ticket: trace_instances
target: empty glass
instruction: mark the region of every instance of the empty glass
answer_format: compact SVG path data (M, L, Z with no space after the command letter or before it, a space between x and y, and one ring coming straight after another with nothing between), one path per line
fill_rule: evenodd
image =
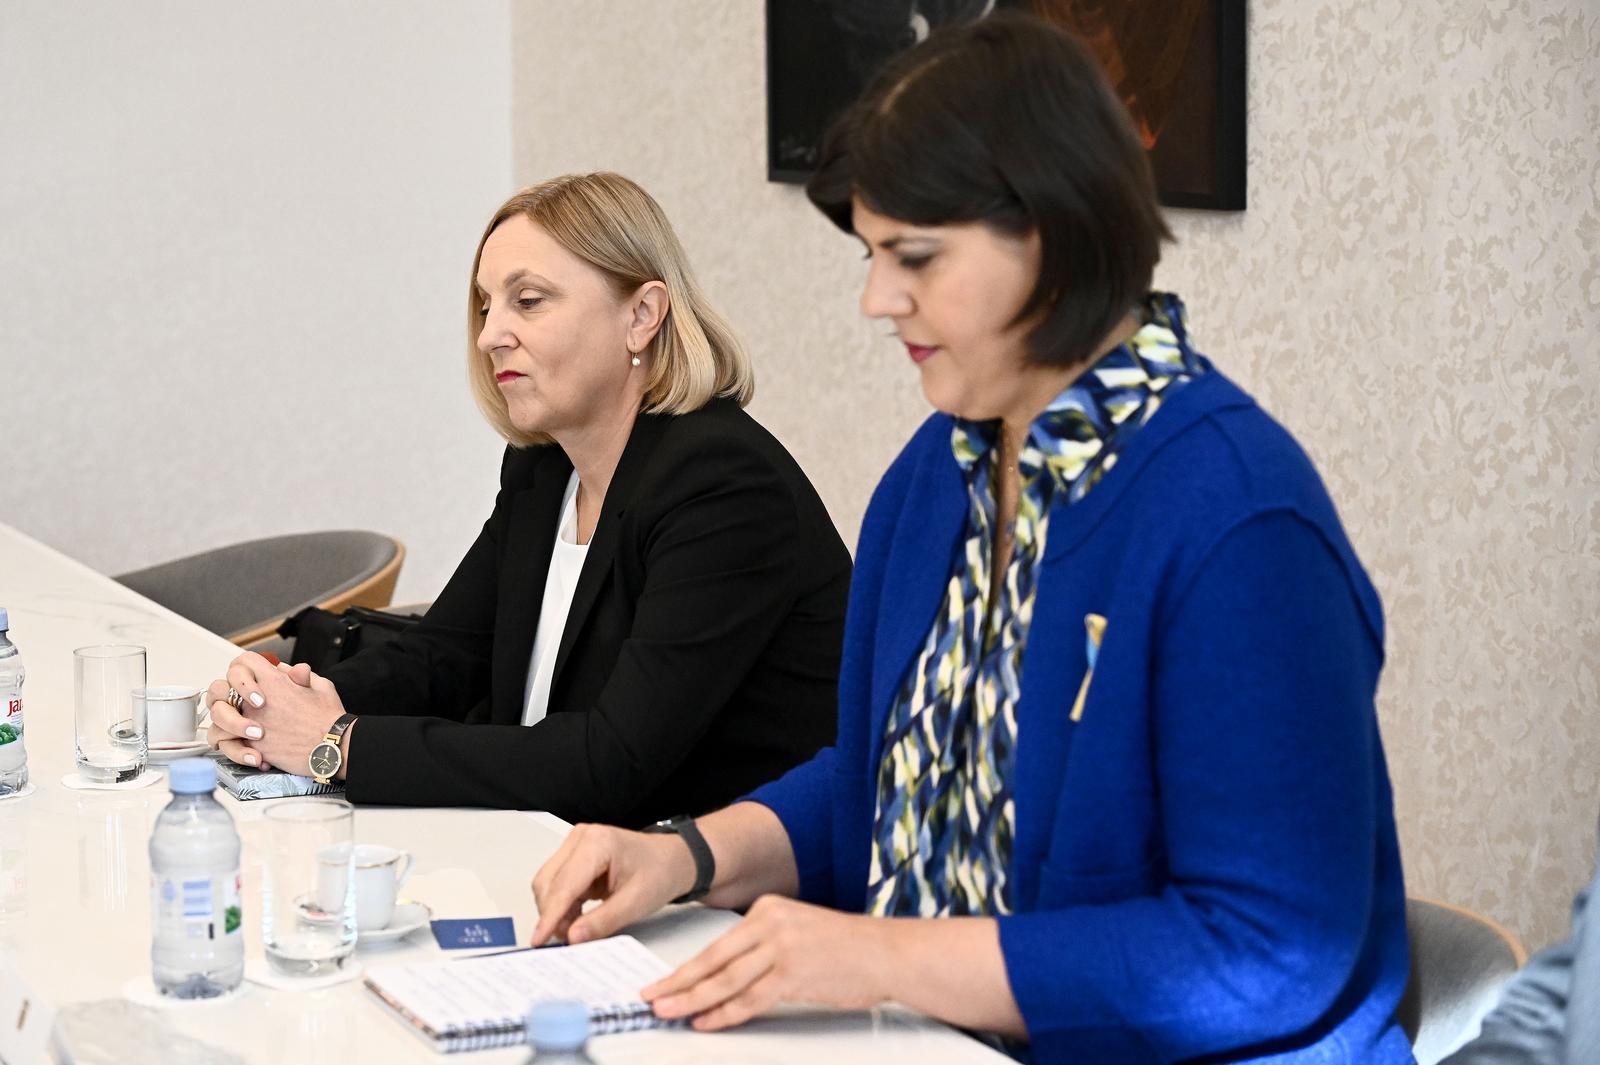
M144 647L125 645L102 645L74 649L76 765L81 778L98 783L118 783L136 778L144 770L147 758L147 737L144 701L135 699L134 692L146 685L146 652Z
M300 799L275 802L265 811L267 851L263 861L262 897L263 947L271 967L287 975L318 976L338 970L354 949L357 935L353 868L353 807L345 801L319 799Z

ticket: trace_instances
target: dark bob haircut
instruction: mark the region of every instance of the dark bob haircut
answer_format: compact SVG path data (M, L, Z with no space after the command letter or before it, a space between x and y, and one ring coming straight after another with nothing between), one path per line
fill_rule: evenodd
M1031 16L1010 12L935 32L921 44L894 57L836 122L824 139L819 167L807 186L807 195L838 227L850 233L853 196L879 214L919 227L980 221L1014 237L1038 231L1041 249L1040 276L1015 321L1042 316L1027 339L1033 362L1065 366L1088 358L1149 290L1162 241L1173 239L1161 214L1149 161L1128 113L1087 48L1067 34Z

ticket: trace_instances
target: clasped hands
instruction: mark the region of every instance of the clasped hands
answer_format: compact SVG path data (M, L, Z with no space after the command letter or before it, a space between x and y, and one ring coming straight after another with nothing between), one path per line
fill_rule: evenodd
M784 1001L862 1010L888 1001L895 922L826 908L775 895L758 898L740 922L668 976L642 989L641 996L662 1019L691 1018L695 1030L710 1031L738 1025ZM531 882L540 915L532 940L537 946L554 937L575 943L604 938L653 913L693 886L695 869L684 842L675 836L637 833L600 825L578 825ZM584 903L598 899L601 903L585 912Z
M273 665L260 654L246 651L231 662L225 678L211 682L206 693L212 723L207 733L207 743L236 763L265 768L275 767L303 775L308 772L310 753L345 709L332 683L303 665ZM241 709L236 709L227 700L230 686L242 696Z

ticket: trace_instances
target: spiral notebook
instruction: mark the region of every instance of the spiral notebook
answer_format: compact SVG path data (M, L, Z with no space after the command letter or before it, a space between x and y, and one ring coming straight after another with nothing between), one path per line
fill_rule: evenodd
M589 1006L592 1035L666 1026L639 997L640 989L672 971L666 963L632 936L619 936L572 946L532 948L451 961L368 967L363 983L437 1051L452 1052L518 1045L525 1041L523 1016L534 1002L553 999L580 1000Z

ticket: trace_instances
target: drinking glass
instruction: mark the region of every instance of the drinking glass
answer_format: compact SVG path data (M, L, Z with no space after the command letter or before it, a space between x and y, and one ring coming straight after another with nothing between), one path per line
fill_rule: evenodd
M144 647L127 645L102 645L74 649L76 767L81 778L98 783L118 783L134 779L145 769L147 758L147 733L144 701L134 698L134 691L146 686L146 651Z
M265 811L267 852L263 861L262 929L264 951L271 967L288 976L320 976L339 970L354 949L357 936L353 867L354 808L345 801L319 799L299 799L276 802Z

